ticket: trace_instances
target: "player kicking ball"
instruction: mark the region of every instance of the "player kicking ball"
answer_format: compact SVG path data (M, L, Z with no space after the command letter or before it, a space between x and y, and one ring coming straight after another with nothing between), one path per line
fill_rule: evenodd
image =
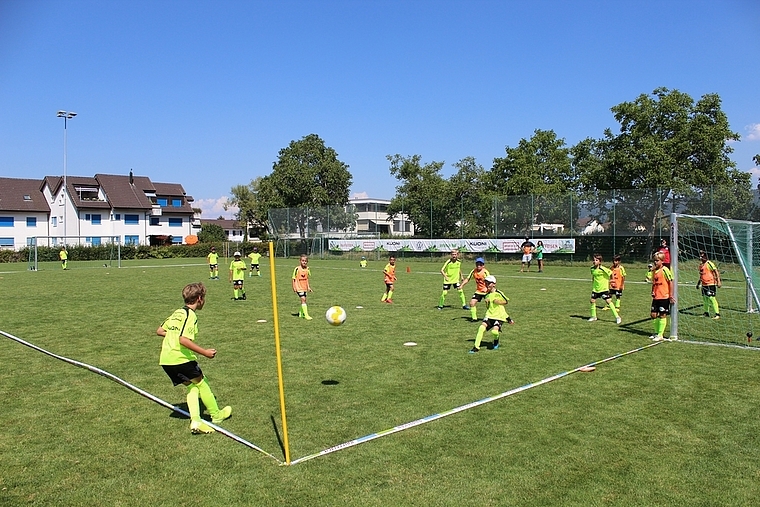
M490 275L485 278L487 292L482 300L486 306L486 313L476 335L474 347L469 352L470 354L479 352L482 339L485 332L490 330L493 337L493 343L492 350L497 350L499 347L499 338L502 325L506 322L510 324L514 324L514 322L507 313L506 306L510 300L502 292L496 288L496 279L494 275Z

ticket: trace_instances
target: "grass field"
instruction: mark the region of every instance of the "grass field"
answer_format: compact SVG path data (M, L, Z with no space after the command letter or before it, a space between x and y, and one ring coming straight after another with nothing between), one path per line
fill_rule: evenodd
M287 467L221 434L191 436L188 420L110 380L1 337L0 397L3 401L0 438L0 506L256 505L361 506L754 505L760 492L759 386L757 350L666 342L599 365L594 373L577 373L447 417ZM545 273L518 273L519 264L487 265L511 300L508 309L516 324L505 329L500 350L469 354L477 328L452 291L442 312L435 309L441 289L440 263L401 260L393 306L379 303L384 288L379 261L362 271L354 261L311 260L313 294L308 297L312 322L297 318L298 302L289 285L297 259L277 259L277 287L290 457L294 460L352 440L439 413L650 344L649 287L642 282L645 268L630 267L622 309L623 325L616 326L610 312L598 311L600 321L588 323L590 280L587 266L547 267ZM72 265L64 273L57 264L42 265L40 272L26 272L26 265L0 265L0 329L52 352L100 368L168 402L184 407L185 389L173 387L157 363L161 340L154 331L181 302L181 288L192 281L208 282L207 306L199 313L199 344L219 350L215 360L198 359L221 405L233 405L233 416L221 426L284 461L269 269L265 261L261 278L246 278L247 301L234 301L224 268L219 281L211 281L202 259L122 262L122 269ZM331 304L344 306L349 316L343 327L328 326L322 315Z

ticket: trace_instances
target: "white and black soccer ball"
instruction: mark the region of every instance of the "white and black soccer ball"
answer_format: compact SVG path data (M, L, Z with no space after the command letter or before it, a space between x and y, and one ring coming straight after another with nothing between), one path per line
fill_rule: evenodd
M332 306L326 311L325 317L328 323L334 326L338 326L344 323L346 319L347 315L345 311L342 307L338 306Z

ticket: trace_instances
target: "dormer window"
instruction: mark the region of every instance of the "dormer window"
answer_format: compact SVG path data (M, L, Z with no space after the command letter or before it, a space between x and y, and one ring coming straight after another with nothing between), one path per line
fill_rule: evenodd
M32 200L30 195L24 195L23 198L24 201L30 201Z

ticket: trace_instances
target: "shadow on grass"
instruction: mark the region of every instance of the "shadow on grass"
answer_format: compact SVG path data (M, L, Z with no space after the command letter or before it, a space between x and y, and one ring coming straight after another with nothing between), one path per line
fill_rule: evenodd
M286 454L284 444L278 427L274 416L270 414L270 418L277 440L278 444L282 453L283 459L286 459Z

